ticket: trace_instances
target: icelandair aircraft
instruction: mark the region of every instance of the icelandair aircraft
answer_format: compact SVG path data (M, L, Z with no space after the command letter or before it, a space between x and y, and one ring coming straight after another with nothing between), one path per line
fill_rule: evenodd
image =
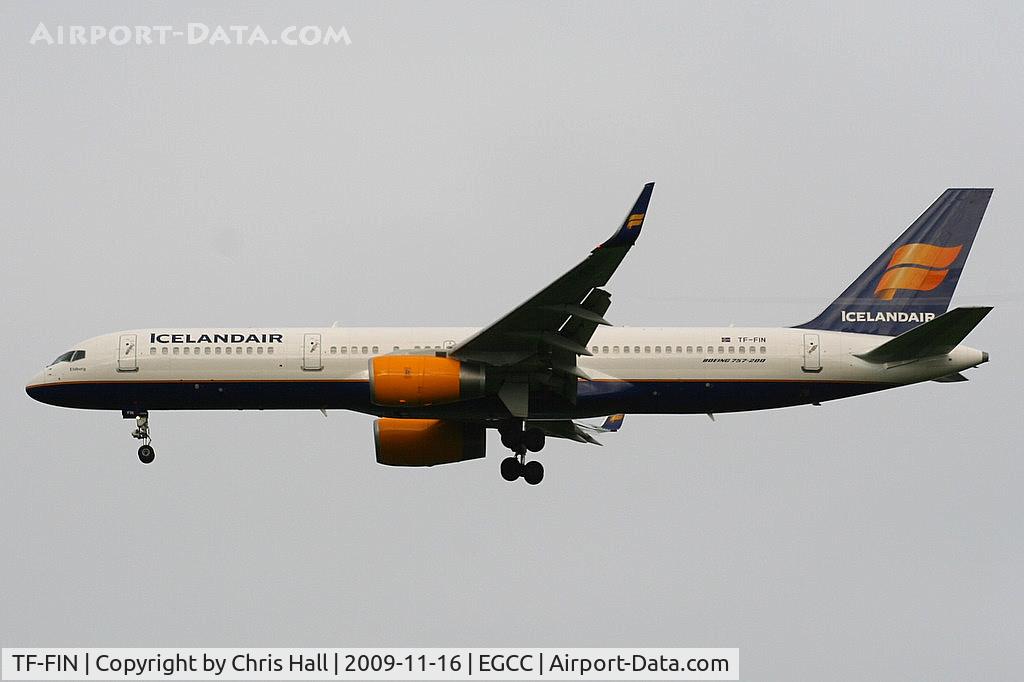
M612 297L604 287L641 234L654 186L647 183L619 229L574 268L487 328L336 328L205 329L151 328L121 331L89 339L64 352L29 382L26 392L37 401L64 407L115 410L137 421L133 436L143 441L137 455L144 464L154 461L149 422L150 411L195 409L348 409L377 416L373 428L377 462L395 466L430 466L483 458L486 428L496 428L511 454L499 468L504 479L540 483L544 467L526 454L540 451L549 437L597 444L596 434L619 430L625 413L709 415L811 404L927 381L966 382L962 372L988 361L988 354L959 344L992 308L972 307L947 310L991 195L992 189L948 189L833 302L811 322L787 328L612 328L604 318ZM575 420L608 416L600 427Z

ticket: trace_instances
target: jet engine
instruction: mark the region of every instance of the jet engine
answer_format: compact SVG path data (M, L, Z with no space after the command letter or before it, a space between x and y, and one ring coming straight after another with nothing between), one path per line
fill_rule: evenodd
M369 374L370 399L374 404L388 407L419 406L448 403L480 397L485 393L484 371L481 367L445 357L430 355L383 355L370 359Z
M433 466L485 457L485 428L481 425L442 420L380 418L373 424L376 458L379 464L391 466Z

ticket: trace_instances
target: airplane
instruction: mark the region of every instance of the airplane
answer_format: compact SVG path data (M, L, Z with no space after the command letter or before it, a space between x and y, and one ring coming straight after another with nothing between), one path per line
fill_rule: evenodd
M123 418L136 420L133 436L143 441L137 456L146 465L154 460L148 414L161 410L351 410L372 415L376 461L385 466L431 466L484 458L486 429L496 429L511 454L500 462L502 478L537 485L545 477L542 463L527 454L540 452L548 438L600 444L596 435L617 431L627 414L715 414L808 405L929 381L963 382L963 371L989 361L989 354L960 344L992 307L948 307L989 201L992 189L948 189L833 302L811 321L790 327L756 328L724 327L706 328L614 327L604 318L612 302L606 284L641 235L655 183L647 183L615 234L592 250L585 260L486 328L148 328L119 331L85 340L59 356L27 383L27 394L37 401L63 407L121 411ZM600 427L577 420L608 417Z

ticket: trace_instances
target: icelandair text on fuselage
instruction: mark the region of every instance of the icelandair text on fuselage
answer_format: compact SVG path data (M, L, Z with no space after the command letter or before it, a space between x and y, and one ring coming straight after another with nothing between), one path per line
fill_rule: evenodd
M843 310L841 313L841 318L843 322L928 322L936 317L935 313L925 312L884 312L862 311L849 311Z
M2 667L4 680L64 679L68 680L93 679L283 680L302 679L420 680L437 679L672 680L739 680L738 648L595 648L563 649L470 648L264 649L256 648L54 649L48 648L4 649Z
M150 333L150 343L173 344L233 343L259 343L263 344L283 342L283 335L274 333L249 334L233 333L221 333L192 335L192 333Z

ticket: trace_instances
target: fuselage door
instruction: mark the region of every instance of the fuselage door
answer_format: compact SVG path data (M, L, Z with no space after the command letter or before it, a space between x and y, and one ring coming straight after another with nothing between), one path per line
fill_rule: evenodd
M802 369L807 372L818 372L822 369L820 357L820 340L818 334L803 334L803 362Z
M117 367L118 371L135 371L138 369L137 358L137 336L134 334L121 334L119 340L118 360Z
M317 371L322 369L321 336L319 333L308 333L304 335L303 369L309 371Z

